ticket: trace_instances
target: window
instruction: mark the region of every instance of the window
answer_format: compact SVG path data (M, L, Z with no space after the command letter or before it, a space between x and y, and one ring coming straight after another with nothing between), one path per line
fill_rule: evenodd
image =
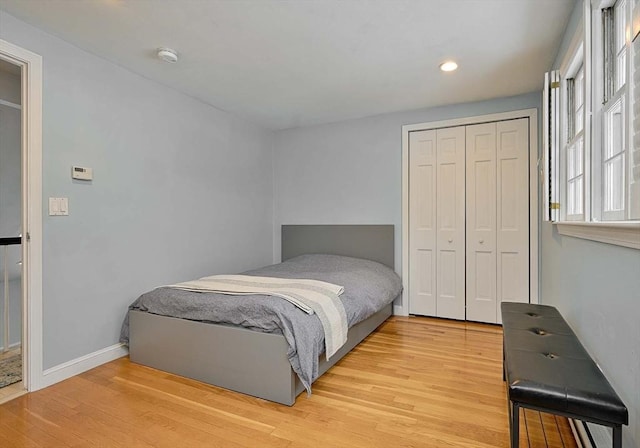
M637 129L640 122L638 100L638 79L640 75L640 30L631 32L633 13L640 18L640 0L592 0L584 2L586 20L578 29L558 71L547 74L545 82L545 147L543 169L545 173L545 200L548 205L544 212L545 217L557 222L560 233L640 248L640 136ZM590 238L591 229L597 229L598 237ZM567 229L579 227L580 232L570 233Z
M620 0L616 5L614 11L614 26L612 42L614 46L614 52L616 57L615 72L615 89L618 90L624 87L626 83L626 75L627 69L626 60L627 47L626 43L627 17L626 11L627 0Z
M629 119L633 123L632 128L632 135L630 138L631 145L629 178L630 188L630 212L629 214L631 219L640 220L640 113L637 113ZM636 112L640 110L640 0L636 0L632 15L633 19L632 24L632 33L633 39L632 48L633 54L632 58L633 62L630 63L633 82L631 88L631 98L635 103L628 108Z
M566 158L566 220L584 220L584 188L585 184L584 167L584 66L581 62L581 50L578 54L580 65L575 74L570 78L566 79L565 85L567 90L566 97L567 108L565 117L567 134L565 150Z
M604 135L602 165L603 187L603 203L602 216L603 220L611 219L618 220L624 220L625 184L625 159L624 116L624 98L618 98L613 105L607 108L604 113Z
M602 92L602 101L594 104L595 127L597 139L594 140L594 179L600 179L601 190L592 191L594 208L592 219L598 221L621 221L629 218L628 171L628 154L630 122L627 117L628 105L631 101L627 80L630 44L627 38L631 12L630 0L618 0L614 5L594 10L594 21L600 16L601 27L594 27L596 34L602 37L600 51L595 53L595 65L596 69L594 79L598 84Z

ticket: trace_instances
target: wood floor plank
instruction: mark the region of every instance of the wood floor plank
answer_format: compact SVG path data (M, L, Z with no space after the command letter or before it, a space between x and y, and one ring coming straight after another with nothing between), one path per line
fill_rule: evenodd
M573 447L575 443L575 439L569 423L567 419L556 416L554 416L557 426L559 430L560 437L563 443L563 446L569 447Z
M502 334L500 326L415 317L392 317L313 384L313 395L300 394L292 408L219 388L132 363L126 358L119 359L40 391L23 396L0 406L0 446L5 447L219 447L232 448L261 446L277 448L300 447L448 447L485 448L508 447L509 437L506 387L502 379ZM521 447L576 447L567 419L526 410L521 418Z

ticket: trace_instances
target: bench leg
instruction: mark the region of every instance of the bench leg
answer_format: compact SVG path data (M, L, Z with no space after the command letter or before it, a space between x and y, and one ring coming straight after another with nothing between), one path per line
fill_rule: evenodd
M619 425L613 427L613 448L622 448L622 427L623 426Z
M512 402L511 413L510 431L511 439L511 448L519 448L519 407L517 403Z

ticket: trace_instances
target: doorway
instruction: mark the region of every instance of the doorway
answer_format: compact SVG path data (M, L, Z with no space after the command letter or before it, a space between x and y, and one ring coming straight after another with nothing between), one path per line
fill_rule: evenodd
M27 392L43 388L42 354L42 155L42 59L39 55L0 39L0 63L5 71L17 76L19 80L19 94L3 100L2 122L12 129L2 136L2 146L7 146L10 155L1 159L0 163L7 164L0 173L10 186L3 186L0 225L0 237L3 244L0 248L0 274L3 284L0 293L0 305L3 309L2 318L9 317L9 325L4 325L0 337L0 346L8 346L8 350L0 349L0 353L9 353L19 347L20 380L2 389L6 392L0 396L0 403ZM15 211L5 213L3 205L13 201L18 203L18 207L6 208ZM6 306L4 302L5 291L9 299ZM7 394L9 388L17 389ZM15 135L16 122L19 129Z
M0 59L0 304L0 399L25 389L22 383L22 299L22 197L21 193L22 179L22 142L21 67Z

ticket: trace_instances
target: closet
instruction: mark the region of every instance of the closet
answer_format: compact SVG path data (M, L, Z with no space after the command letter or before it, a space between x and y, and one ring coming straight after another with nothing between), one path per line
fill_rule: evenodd
M494 323L499 323L499 306L501 301L529 302L529 118L517 119L454 127L409 132L409 312L413 314Z

